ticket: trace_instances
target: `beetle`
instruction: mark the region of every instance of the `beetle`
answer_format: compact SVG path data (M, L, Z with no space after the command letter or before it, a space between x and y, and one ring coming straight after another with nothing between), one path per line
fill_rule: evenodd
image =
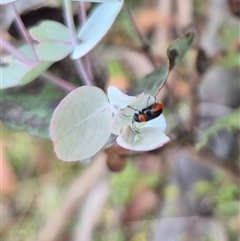
M142 109L143 110L139 111L133 115L132 124L133 130L139 133L135 125L134 126L134 121L140 123L149 121L153 119L154 119L162 114L163 108L164 106L162 102L155 102L155 103Z
M133 117L133 121L140 122L138 123L149 121L161 115L162 114L163 106L162 102L157 102L143 109L137 113L135 113Z

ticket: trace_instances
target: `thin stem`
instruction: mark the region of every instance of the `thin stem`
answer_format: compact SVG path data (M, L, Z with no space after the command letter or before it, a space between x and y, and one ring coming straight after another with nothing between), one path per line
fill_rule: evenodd
M70 92L77 88L78 87L74 85L70 83L69 83L62 79L54 75L49 72L44 72L46 73L41 74L41 76L47 79L52 82L52 83L56 85L64 90L66 90Z
M73 46L76 47L77 43L77 36L75 27L73 19L72 6L72 2L69 0L64 0L64 10L65 8L64 14L65 22L68 27L69 28L71 41ZM85 71L81 62L80 59L78 59L74 61L79 76L85 85L92 85L90 80L88 76L87 75L86 71Z
M86 18L86 11L85 7L84 2L80 1L79 3L78 1L78 13L79 23L83 24L84 22L85 24Z
M2 48L6 50L8 52L16 57L25 64L29 66L33 66L35 63L31 61L16 48L8 42L6 41L1 37L0 36L0 41ZM60 78L55 76L52 74L48 72L42 74L40 75L46 78L61 88L68 91L71 91L77 88L77 87L71 84Z
M85 65L84 63L84 65L86 69L86 71L90 79L92 80L93 78L92 66L91 62L90 53L87 54L83 57Z
M8 52L13 55L24 63L30 66L31 66L35 63L30 60L23 54L14 46L8 42L6 41L1 37L0 38L2 46L2 48L6 50Z
M86 10L84 2L80 2L82 1L78 2L78 14L79 22L82 26L86 21ZM84 65L86 69L86 71L89 77L90 78L92 79L93 77L91 61L90 55L89 53L87 54L83 57L84 63Z
M75 46L77 45L77 38L75 26L73 18L73 15L71 1L69 0L64 0L64 11L65 9L64 14L65 24L66 24L69 30L71 41L74 47Z
M85 85L90 85L88 86L92 85L92 84L84 68L84 66L81 60L82 59L78 59L74 61L75 66L78 73L78 74Z
M19 30L20 33L22 34L26 41L29 45L32 50L33 53L35 58L36 58L36 61L39 61L38 57L35 50L34 46L32 42L32 39L23 22L21 18L15 5L15 3L11 3L12 8L15 15L17 26Z
M154 67L157 68L157 66L151 53L150 52L150 47L148 42L141 32L137 25L132 13L130 9L125 5L124 4L125 11L126 9L127 14L132 26L135 33L139 39L141 43L142 47L142 49L145 53Z

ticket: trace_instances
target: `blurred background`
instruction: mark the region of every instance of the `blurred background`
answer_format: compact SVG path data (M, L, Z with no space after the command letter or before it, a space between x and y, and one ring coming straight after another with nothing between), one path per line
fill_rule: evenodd
M194 42L180 64L174 68L169 77L167 83L157 97L165 104L164 112L167 122L167 134L172 140L163 147L154 151L142 153L133 153L114 145L97 155L92 162L85 164L77 162L72 163L62 162L56 158L51 141L32 136L25 132L15 132L7 128L1 123L1 241L187 241L238 241L240 236L240 197L239 186L240 182L239 141L240 118L239 114L240 94L239 70L240 62L240 35L239 28L240 0L140 0L138 1L125 1L125 6L112 27L99 45L90 53L95 84L104 89L113 84L124 91L134 82L150 73L156 68L166 63L166 49L176 39L190 32L195 32ZM22 1L22 19L28 28L43 19L53 19L62 22L61 1ZM50 70L63 78L76 79L77 74L68 58L53 65ZM21 42L13 23L8 22L5 8L1 7L1 16L3 27L2 36L14 43ZM34 83L20 90L33 93L39 87ZM3 111L2 120L12 118L11 113ZM6 109L16 110L11 106L2 106ZM93 7L87 2L87 9ZM13 97L19 92L13 91Z

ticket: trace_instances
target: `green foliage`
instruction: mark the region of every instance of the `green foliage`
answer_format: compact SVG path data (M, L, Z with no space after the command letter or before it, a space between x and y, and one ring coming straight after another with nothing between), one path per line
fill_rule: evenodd
M240 115L240 108L237 108L231 113L225 117L222 118L216 121L215 123L205 130L204 131L202 134L201 140L195 144L195 148L198 152L199 151L206 146L210 138L219 131L226 128L229 129L233 130L231 131L236 131L240 129L239 117Z
M107 64L108 71L110 76L115 76L119 75L123 73L123 69L121 65L118 61L115 61L111 60L113 61L108 61Z
M232 26L224 25L221 30L221 37L222 47L224 50L224 56L222 60L220 62L222 65L228 68L239 67L240 65L240 53L237 49L237 44L239 41L240 34L239 31L239 26Z
M9 61L5 64L7 65L0 66L1 74L1 84L0 89L5 89L16 86L20 85L25 85L31 82L41 74L47 70L53 63L53 62L48 61L44 61L40 57L39 61L36 61L36 59L30 47L26 44L24 44L17 48L18 52L19 50L19 55L23 57L21 58L25 58L30 62L27 64L20 61L22 60L18 57L17 59L14 55L9 56Z
M58 22L50 20L45 20L47 21L44 21L38 26L31 28L29 32L35 40L39 41L39 43L36 50L39 57L40 58L46 61L51 61L55 62L60 60L64 58L70 54L73 49L73 47L71 43L71 40L69 30L66 26Z
M61 98L65 95L65 92L55 88L56 87L46 82L44 83L39 81L34 83L26 88L18 88L3 90L1 92L1 98L0 103L2 108L1 117L3 122L6 127L16 131L26 131L30 134L36 136L44 138L48 138L49 136L48 130L50 121L53 111L59 102Z
M239 26L230 26L224 25L221 30L221 41L223 46L226 47L233 43L233 42L238 40L240 34L239 33Z
M48 20L43 21L39 26L35 26L31 28L29 34L25 28L21 28L23 32L24 36L32 35L33 39L37 40L39 43L33 46L27 45L21 49L15 49L12 46L12 54L5 65L0 65L0 70L4 76L0 88L4 89L20 85L26 85L32 81L48 69L53 63L63 59L71 53L71 57L74 59L78 59L82 57L95 47L99 41L103 38L112 25L121 9L123 4L122 0L118 1L99 1L104 3L96 5L89 15L85 23L79 28L79 32L75 35L75 30L73 26L73 14L71 11L71 1L66 1L67 3L64 10L67 17L68 24L70 29L69 29L64 25L56 21ZM3 3L4 5L10 1L7 1Z
M10 144L5 147L5 151L10 162L12 167L13 167L16 174L19 178L20 179L22 179L24 175L23 175L26 171L33 156L33 154L35 147L35 143L33 137L30 136L23 132L21 133L16 132L10 133L2 126L0 126L1 130L1 134L4 139L4 140L8 142L8 137L12 138ZM7 139L6 137L7 134ZM25 147L27 146L28 148Z
M240 66L240 53L234 50L227 50L224 57L220 62L223 66L227 68L231 68Z
M169 185L165 188L164 193L164 195L168 197L168 199L175 200L176 200L180 193L180 190L178 186L173 184L174 185Z
M158 93L158 89L162 88L165 83L170 72L181 60L189 48L194 38L194 34L193 33L189 33L189 34L177 40L168 47L167 52L168 59L168 63L155 70L151 73L143 78L137 81L128 89L127 93L131 95L136 95L145 92L152 95L156 94L157 91Z
M207 194L211 189L211 183L209 181L203 180L198 180L200 181L196 181L193 185L193 189L195 193L197 193L198 196L203 196Z
M94 241L114 241L112 240L117 241L125 241L125 237L124 233L123 228L119 227L116 227L112 233L112 235L110 235L110 237L107 235L105 235L101 232L96 232L95 238Z
M214 200L219 203L223 202L227 202L235 200L239 194L238 186L234 183L226 183L228 184L221 185L218 190L215 196L214 195Z
M125 168L122 172L114 174L111 178L110 182L112 187L110 197L111 195L111 199L110 201L114 204L112 205L117 205L125 203L131 198L131 195L133 190L136 185L140 185L142 184L149 187L154 188L160 182L159 175L160 174L155 174L157 175L143 173L129 160Z

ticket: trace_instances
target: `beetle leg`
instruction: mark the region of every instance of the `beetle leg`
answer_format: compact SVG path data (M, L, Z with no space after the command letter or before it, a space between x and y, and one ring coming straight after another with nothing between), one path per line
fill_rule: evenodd
M134 123L135 122L133 118L132 120L132 128L136 133L141 134L138 130Z

